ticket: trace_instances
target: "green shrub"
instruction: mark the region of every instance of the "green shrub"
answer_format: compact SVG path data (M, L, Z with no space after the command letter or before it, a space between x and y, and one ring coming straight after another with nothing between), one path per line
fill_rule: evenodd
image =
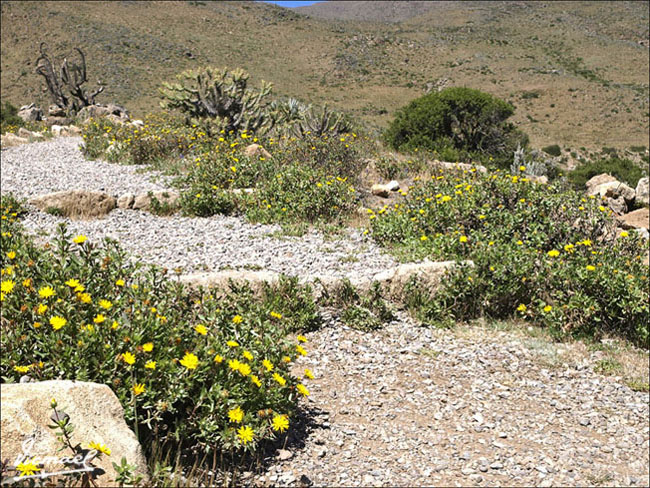
M444 155L444 160L452 157L466 159L474 158L483 161L492 161L500 166L509 165L518 144L527 145L527 137L506 120L515 112L513 106L491 95L473 89L456 87L428 94L413 101L398 111L394 119L384 134L386 142L394 149L403 150L426 149Z
M25 125L23 120L17 115L18 109L14 106L8 101L4 101L0 106L0 133L4 134L8 132L14 132L20 127Z
M318 327L319 320L310 290L284 278L278 285L264 287L258 299L248 287L233 287L218 298L206 290L189 290L174 281L167 280L159 269L132 263L113 241L99 246L78 235L73 240L63 226L53 244L45 249L37 246L24 234L16 221L20 211L15 200L2 197L2 294L3 326L0 372L3 382L17 382L24 373L37 380L62 378L105 383L111 387L124 406L126 421L134 428L144 446L171 444L200 447L204 452L230 450L255 450L261 441L280 435L279 422L291 419L300 396L309 394L301 379L288 371L298 357L306 354L305 337L291 335ZM311 378L311 371L299 375Z
M567 333L599 335L606 331L615 332L643 345L648 341L648 296L647 269L641 261L649 243L632 233L617 240L613 239L616 224L609 210L597 200L558 186L533 184L523 176L498 173L483 175L468 171L462 176L434 175L431 181L413 187L404 202L371 215L373 238L406 259L471 260L475 266L461 266L446 278L442 290L430 301L424 289L419 291L415 283L407 294L407 306L431 324L450 320L467 320L482 315L497 318L507 318L520 312L533 322L547 326L559 334Z
M551 156L558 157L562 154L560 146L556 144L553 144L542 148L542 152L543 151Z
M566 175L571 184L578 190L584 190L586 182L594 176L604 173L610 174L619 180L626 183L633 188L635 188L639 180L647 174L641 167L630 160L614 157L606 159L601 159L591 163L582 164Z

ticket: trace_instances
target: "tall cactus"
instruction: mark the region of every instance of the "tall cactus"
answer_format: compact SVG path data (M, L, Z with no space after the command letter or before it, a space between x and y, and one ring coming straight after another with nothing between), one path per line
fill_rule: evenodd
M101 86L93 92L89 94L81 87L87 80L86 63L84 55L80 48L75 48L79 55L81 61L77 62L69 61L65 57L58 74L54 69L52 62L46 51L46 44L41 42L40 49L40 55L36 63L36 72L45 78L48 90L53 102L68 113L75 113L83 107L94 104L96 96L104 90L104 86ZM63 89L67 89L67 93Z
M220 69L207 67L194 70L184 71L177 76L179 83L163 83L159 91L162 98L161 107L166 108L179 109L190 117L201 120L211 119L228 132L263 132L272 128L276 119L271 113L270 103L267 99L271 92L272 85L263 81L259 91L248 87L249 74L240 69L230 71L226 68Z
M294 134L299 137L303 137L308 133L317 136L321 136L327 134L335 135L351 131L352 126L343 113L337 112L329 109L326 105L321 108L316 109L310 105L304 112L302 117L293 127Z

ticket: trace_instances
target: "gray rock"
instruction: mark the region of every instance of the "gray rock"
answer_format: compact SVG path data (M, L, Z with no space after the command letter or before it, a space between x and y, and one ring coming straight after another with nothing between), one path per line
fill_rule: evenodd
M635 192L635 201L640 204L647 206L650 204L649 185L649 177L644 177L639 180L636 187Z

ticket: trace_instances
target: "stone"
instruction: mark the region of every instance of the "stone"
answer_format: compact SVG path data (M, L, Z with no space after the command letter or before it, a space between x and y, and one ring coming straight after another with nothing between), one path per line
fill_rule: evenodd
M526 175L526 179L527 177L531 182L539 184L548 184L548 177L544 175L540 176L530 175Z
M30 141L26 138L22 137L12 133L8 133L0 136L0 144L3 148L8 147L18 146L19 145L28 143Z
M389 195L391 191L388 187L387 185L379 184L374 184L371 188L371 192L372 194L383 198L387 198Z
M615 198L622 197L624 198L626 202L632 202L635 198L635 190L624 183L616 181L611 181L593 187L586 192L590 195L597 195L601 197Z
M21 107L17 114L23 121L28 122L33 122L42 120L43 116L43 113L41 109L37 107L32 103L31 105Z
M2 408L1 433L1 458L10 460L11 464L24 453L43 461L48 472L65 469L58 459L74 455L70 449L57 452L61 445L54 430L50 429L52 411L50 402L52 398L56 399L60 409L68 415L73 426L72 445L79 443L85 448L90 441L102 444L111 450L110 456L105 454L92 461L92 465L104 471L94 481L100 486L119 486L114 481L117 475L111 462L119 464L123 456L131 464L136 466L137 472L147 477L147 463L137 438L124 421L124 411L117 397L107 385L66 380L55 380L20 384L3 384L0 392Z
M51 128L53 125L66 126L71 124L74 123L74 119L67 117L56 117L52 116L45 119L44 118L44 122L46 126Z
M82 131L78 126L72 125L63 128L62 135L65 136L69 137L80 136L82 132Z
M53 136L58 137L60 137L62 134L63 129L65 126L56 125L56 124L50 127L51 133L52 131Z
M173 208L177 206L177 203L180 196L177 192L171 191L156 191L136 195L132 207L134 210L141 210L150 211L152 208L152 199L155 198L162 205L167 205Z
M618 182L616 178L608 174L603 173L595 176L588 180L585 184L587 191L588 191L595 187L605 183Z
M464 172L466 171L470 172L475 171L482 173L487 173L487 168L481 165L477 165L465 163L455 163L439 161L436 160L429 163L432 168L444 171L460 172Z
M393 180L388 183L385 186L388 190L392 192L396 191L400 189L400 184L398 181L394 180Z
M18 129L18 131L17 136L25 138L29 140L44 140L44 136L41 133L28 130L22 127Z
M145 124L144 123L143 121L139 119L135 119L130 122L131 124L132 125L138 128L143 128Z
M114 104L103 105L99 104L94 104L82 108L77 114L77 118L84 123L93 118L99 118L104 117L108 118L112 121L121 124L129 121L129 115L124 107Z
M285 461L290 459L293 457L293 453L291 451L284 449L279 449L276 458L281 461Z
M118 199L117 197L117 207L121 209L132 209L135 201L135 195L132 193L122 194Z
M627 206L625 200L621 195L617 198L611 198L607 199L607 205L615 214L620 215L627 213Z
M649 187L649 177L644 177L639 180L636 187L635 194L635 203L640 204L647 206L650 204Z
M649 229L650 211L648 207L644 207L633 211L617 218L618 223L625 229Z
M88 191L82 190L67 190L43 195L33 198L29 202L41 210L46 211L51 211L56 208L55 212L62 216L73 218L92 218L105 216L116 207L116 199L103 192Z
M65 109L56 105L50 105L48 109L48 116L51 117L66 117L66 113Z
M182 275L178 278L180 282L194 288L202 287L217 291L227 292L231 282L237 285L248 284L254 292L259 295L263 290L265 284L274 284L280 281L280 274L272 271L234 270L224 270L213 272L202 272Z
M271 155L265 148L258 144L251 144L244 149L244 154L249 157L264 157L266 160L272 157Z

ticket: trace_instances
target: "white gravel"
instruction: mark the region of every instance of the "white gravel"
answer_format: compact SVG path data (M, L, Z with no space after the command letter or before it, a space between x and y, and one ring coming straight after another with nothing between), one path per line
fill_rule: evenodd
M31 197L56 191L73 190L103 191L113 196L118 196L124 193L145 193L149 191L162 190L169 187L169 179L155 172L142 173L144 166L132 166L113 164L98 160L90 161L85 159L78 148L83 140L79 137L60 137L49 141L26 144L1 150L1 172L0 183L3 194L11 192L20 197Z

